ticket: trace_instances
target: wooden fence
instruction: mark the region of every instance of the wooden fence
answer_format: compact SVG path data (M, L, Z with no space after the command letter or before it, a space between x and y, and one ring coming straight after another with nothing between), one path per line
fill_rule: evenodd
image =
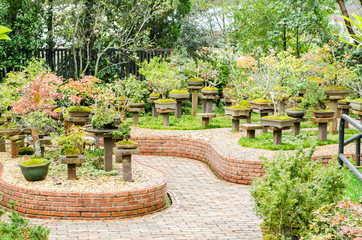
M55 49L51 50L47 49L43 49L35 52L30 52L22 49L22 52L24 56L23 59L29 60L30 56L34 56L39 58L43 58L52 71L66 79L73 78L80 74L78 69L84 69L86 65L88 56L88 52L85 50L80 51L80 48L73 52L73 49ZM139 67L133 57L137 55L137 61L142 62L150 59L156 56L161 56L165 57L169 56L172 51L172 49L137 50L133 52L121 49L108 49L100 59L100 69L106 67L116 73L121 78L130 74L133 74L139 77ZM90 64L85 73L87 75L94 75L94 68L98 53L95 49L90 52ZM8 69L0 74L0 77L4 77L7 72L19 69ZM25 64L25 61L20 63Z

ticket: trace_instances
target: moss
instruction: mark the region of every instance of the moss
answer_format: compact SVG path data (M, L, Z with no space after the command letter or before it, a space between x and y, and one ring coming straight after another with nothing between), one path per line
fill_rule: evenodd
M249 101L247 100L241 100L238 105L243 106L250 107L251 105Z
M362 103L362 98L358 98L360 99L355 99L351 101L355 102Z
M69 107L65 110L70 111L78 111L76 112L81 111L91 112L92 110L91 108L83 106L73 106Z
M323 80L319 77L310 77L306 79L307 81L320 83L321 85L322 82L326 82L327 81L323 79Z
M349 89L343 86L328 86L323 89L327 90L349 90Z
M228 88L224 88L223 90L226 91L230 91L232 89Z
M215 87L206 87L202 88L202 91L217 91L219 90Z
M337 101L340 103L349 103L351 100L347 98L348 99L344 99Z
M80 152L81 151L77 148L68 148L64 150L64 154L79 154Z
M34 153L34 149L31 147L20 147L19 150L19 155L33 155Z
M261 119L279 120L286 120L293 119L292 117L280 115L278 116L266 116Z
M286 110L299 111L303 111L303 109L298 107L291 107L293 108L289 108Z
M173 90L171 91L170 92L170 93L177 94L183 94L190 93L186 90Z
M156 103L176 103L176 101L171 99L159 99L154 102Z
M66 112L63 116L64 119L67 119L69 115L69 112Z
M46 160L48 159L38 158L31 158L33 159L26 160L20 164L23 166L31 166L42 165L50 161Z
M124 140L123 141L119 141L115 144L128 145L137 145L137 143L132 141L126 140L128 141Z
M159 97L161 95L157 93L153 93L149 95L151 96L149 97Z
M204 80L199 78L191 78L187 81L197 81L204 82Z
M273 103L272 100L268 99L264 99L258 98L260 99L256 99L252 100L252 102L259 103Z
M236 105L228 108L233 109L240 109L240 110L244 109L248 109L248 107L246 106L240 105Z
M62 112L62 107L58 107L60 108L56 108L55 110L52 111L55 112Z
M316 109L318 110L313 110L313 112L321 113L324 112L335 112L333 110L329 109Z
M297 101L302 101L303 99L303 97L293 97L289 99L292 99L290 100Z

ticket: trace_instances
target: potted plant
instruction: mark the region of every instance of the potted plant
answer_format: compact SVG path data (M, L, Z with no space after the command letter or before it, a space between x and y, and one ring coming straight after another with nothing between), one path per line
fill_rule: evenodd
M69 128L67 134L58 136L55 140L56 141L58 146L60 147L62 154L66 155L67 158L74 158L80 156L78 155L82 153L83 146L85 142L84 137L86 136L83 132L81 127L77 126L71 126L73 127Z
M229 107L224 107L225 113L225 115L229 115L233 117L245 116L249 116L250 114L251 109L249 101L245 100L241 101L237 104L237 105Z
M330 118L334 116L334 111L330 109L321 109L315 108L312 113L315 118Z
M56 128L55 121L51 118L44 112L31 112L22 116L20 123L21 124L28 128L33 128L35 129L37 133L39 138L43 138L43 137L48 135L52 132L55 132L57 127Z
M33 159L26 160L20 164L18 165L21 169L23 175L27 181L40 181L45 179L48 173L49 169L50 161L46 159L38 158L31 158Z
M293 108L289 108L286 110L286 114L290 117L295 118L303 118L306 112L305 111L305 110L299 107L291 107Z
M326 108L325 102L326 96L324 92L324 88L317 83L310 83L302 100L300 106L305 109L309 109L312 112L319 112L320 114L317 113L318 116L325 115L322 113L324 108L325 110ZM330 115L330 113L325 113L326 116Z
M190 97L190 93L186 90L171 90L169 93L169 97L175 99L188 99Z
M204 82L204 80L200 78L191 78L187 80L187 85L190 86L203 86Z
M158 109L163 110L175 110L177 102L175 100L169 99L159 99L154 102L155 103L155 107Z
M72 106L70 107L69 107L65 110L70 114L67 116L71 117L88 118L92 110L91 108L83 106Z
M101 110L103 111L98 111L93 117L91 121L91 126L92 124L93 129L99 129L97 130L106 129L117 129L121 121L121 119L115 115L112 111L108 110Z
M128 121L125 122L120 124L119 127L119 129L121 130L112 132L112 135L114 139L121 140L116 142L116 147L119 149L136 149L138 148L138 144L136 142L130 141L131 123Z
M215 87L205 87L201 89L201 93L205 95L217 95L218 93L218 89Z
M259 99L250 100L251 108L262 110L274 109L274 105L272 100L268 99L258 98Z
M225 88L223 88L223 96L225 99L229 99L231 97L229 97L231 90L231 88L227 87Z
M352 108L353 109L358 111L362 111L362 98L357 99L351 100L350 105Z
M150 98L151 100L155 100L159 99L160 95L161 94L156 93L152 93L151 95L150 93Z
M288 116L278 115L280 116L271 115L273 116L265 116L260 119L260 124L264 126L270 126L282 129L282 128L287 127L293 126L294 123L296 119Z

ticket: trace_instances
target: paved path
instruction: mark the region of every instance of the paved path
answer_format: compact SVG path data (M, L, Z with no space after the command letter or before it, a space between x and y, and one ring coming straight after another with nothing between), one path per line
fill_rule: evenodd
M62 239L66 240L79 239L100 239L104 240L111 239L183 239L187 240L196 239L262 239L259 226L260 220L252 213L252 199L249 192L249 187L225 182L217 179L203 163L188 159L169 157L137 156L139 161L164 171L168 177L168 188L172 193L176 202L170 209L154 215L136 219L110 222L78 222L48 221L44 224L52 229L50 239ZM45 222L37 220L32 220L36 224Z

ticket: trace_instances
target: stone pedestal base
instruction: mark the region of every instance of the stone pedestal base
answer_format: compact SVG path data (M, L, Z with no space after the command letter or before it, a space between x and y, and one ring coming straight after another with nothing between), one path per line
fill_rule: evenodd
M85 156L81 155L75 158L67 158L67 157L63 155L64 156L60 156L61 163L63 164L67 164L68 180L76 180L76 166L79 165L80 165L85 162Z
M329 122L333 122L334 120L333 116L332 118L311 118L311 121L314 123L318 123L318 139L322 141L327 141L327 123Z

